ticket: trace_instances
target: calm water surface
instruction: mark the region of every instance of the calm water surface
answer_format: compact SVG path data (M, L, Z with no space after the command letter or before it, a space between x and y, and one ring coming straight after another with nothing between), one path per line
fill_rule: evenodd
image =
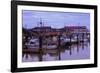
M90 57L90 46L89 42L85 42L83 43L68 45L67 44L65 48L48 49L46 49L42 51L42 54L41 52L37 53L23 53L22 60L22 62L30 62L45 61L49 61L64 60L74 60L85 59L89 59Z

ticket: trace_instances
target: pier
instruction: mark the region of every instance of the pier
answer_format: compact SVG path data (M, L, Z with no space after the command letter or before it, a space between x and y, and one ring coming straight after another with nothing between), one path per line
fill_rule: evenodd
M70 51L69 54L72 55L72 45L77 44L77 52L79 51L79 47L78 44L83 43L84 45L84 42L90 42L90 33L88 29L84 26L67 26L62 28L56 29L58 28L54 28L47 26L41 26L39 27L35 27L31 29L27 29L23 28L23 32L22 36L23 34L22 40L23 38L23 55L24 53L29 54L38 54L39 56L39 61L42 61L42 55L48 53L57 54L59 55L59 60L61 59L60 54L60 52L65 50L66 49ZM84 46L81 47L84 49ZM42 21L40 24L42 25Z

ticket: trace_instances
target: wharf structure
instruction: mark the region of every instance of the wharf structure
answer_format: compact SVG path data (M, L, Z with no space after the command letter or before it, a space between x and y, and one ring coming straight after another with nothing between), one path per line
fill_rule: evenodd
M62 28L57 29L56 27L54 28L53 28L49 26L44 26L44 23L41 21L39 22L40 26L35 27L31 29L27 29L23 28L23 34L22 32L23 38L22 36L23 42L23 52L32 52L37 51L37 52L39 51L40 52L46 49L57 49L57 47L59 51L61 48L66 46L69 45L76 43L87 41L90 42L90 32L87 28L86 26L66 26Z

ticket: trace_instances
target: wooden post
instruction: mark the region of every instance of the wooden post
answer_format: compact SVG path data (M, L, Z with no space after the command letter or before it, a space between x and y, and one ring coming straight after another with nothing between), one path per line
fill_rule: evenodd
M38 58L39 56L39 61L42 61L42 36L39 36L39 53Z
M72 55L71 46L72 35L70 35L70 45L69 43L70 49L70 55Z
M42 47L42 36L39 36L39 49L43 48Z
M71 34L70 37L70 43L71 45L72 36Z
M82 35L82 48L84 51L84 32Z
M79 34L77 34L77 41L79 44Z
M88 38L87 36L87 39L90 45L90 34L87 34Z
M59 60L61 60L60 53L60 49L62 48L60 48L61 46L61 42L60 37L62 36L58 35L58 48Z
M61 46L60 35L58 35L58 47L60 47Z
M78 47L79 41L79 36L78 38L79 34L77 34L77 52L79 52L79 45Z

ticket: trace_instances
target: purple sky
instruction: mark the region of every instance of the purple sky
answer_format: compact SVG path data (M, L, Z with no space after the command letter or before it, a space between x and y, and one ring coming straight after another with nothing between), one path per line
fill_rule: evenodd
M39 24L41 18L45 26L51 26L53 28L61 28L65 26L87 26L88 29L90 29L90 14L88 13L83 13L69 12L54 12L40 11L24 10L22 11L23 21L23 27L28 28L33 28L39 25L36 24Z

